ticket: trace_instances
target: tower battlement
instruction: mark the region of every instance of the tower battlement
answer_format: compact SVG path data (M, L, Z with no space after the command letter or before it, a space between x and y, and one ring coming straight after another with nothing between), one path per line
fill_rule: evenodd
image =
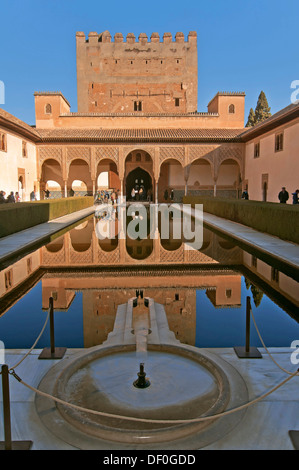
M190 42L191 43L197 40L197 33L195 31L191 31L188 35L186 41L183 32L177 32L173 38L172 34L169 32L165 32L162 37L162 39L160 42L160 36L158 32L153 32L149 38L146 33L140 33L137 39L133 33L127 33L125 40L122 33L115 33L114 38L114 43L123 43L125 42L129 44L136 43L144 44L149 43L159 43L161 42L167 44L174 42L180 43L183 42ZM77 32L76 37L77 41L93 44L100 43L112 43L112 37L109 31L105 31L101 33L94 32L90 32L86 38L85 32Z
M162 39L157 32L148 37L144 32L137 37L132 33L128 33L125 38L122 33L115 33L113 42L109 30L101 33L91 32L87 36L82 32L76 32L78 112L99 112L126 113L130 112L163 113L184 113L197 111L197 32L189 32L186 40L183 32L177 32L174 37L169 33L164 33Z

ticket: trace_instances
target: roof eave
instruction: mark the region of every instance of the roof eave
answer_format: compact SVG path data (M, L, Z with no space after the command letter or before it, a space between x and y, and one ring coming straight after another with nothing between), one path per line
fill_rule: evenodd
M21 135L30 140L34 141L36 143L42 140L40 136L37 132L32 129L32 131L20 125L9 120L2 116L0 116L0 127L4 127L6 129Z
M299 106L283 115L281 115L276 118L270 120L269 122L265 121L259 125L250 128L239 136L242 142L247 142L268 132L299 117Z

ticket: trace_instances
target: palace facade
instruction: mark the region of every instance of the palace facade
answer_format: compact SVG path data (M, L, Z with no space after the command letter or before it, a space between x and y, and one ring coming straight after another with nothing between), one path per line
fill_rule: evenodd
M50 189L52 197L67 197L72 190L93 194L104 188L116 189L129 200L132 188L142 184L153 202L163 202L173 193L175 201L181 201L185 194L198 194L227 197L239 197L246 186L251 199L275 201L282 185L292 192L297 189L299 104L291 105L254 128L244 129L245 92L219 92L209 101L206 112L197 112L198 65L196 32L190 32L186 39L182 33L177 33L173 39L171 33L165 33L161 39L156 32L149 38L142 32L136 41L134 34L128 34L125 40L120 32L112 40L110 32L99 33L91 32L86 38L83 32L76 33L78 112L72 112L67 98L60 92L34 92L36 127L29 126L3 110L0 110L0 154L1 166L0 189L7 192L19 191L23 200L28 200L32 190L36 191L38 198L44 198L44 189ZM276 150L277 134L283 134L281 141L282 148Z

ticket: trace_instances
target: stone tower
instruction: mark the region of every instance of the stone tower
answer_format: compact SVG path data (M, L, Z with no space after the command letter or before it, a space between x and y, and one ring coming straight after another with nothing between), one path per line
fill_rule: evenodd
M110 32L106 31L100 34L91 31L86 39L85 34L81 32L76 32L78 113L155 113L164 113L171 114L197 112L197 32L190 32L186 42L183 33L176 33L173 41L171 33L165 33L161 42L158 33L153 33L148 41L147 34L141 33L137 42L133 33L127 34L125 42L122 33L116 33L112 42Z

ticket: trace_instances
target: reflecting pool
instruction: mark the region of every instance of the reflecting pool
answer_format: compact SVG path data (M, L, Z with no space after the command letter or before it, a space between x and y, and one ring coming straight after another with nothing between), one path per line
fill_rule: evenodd
M280 268L257 252L248 251L231 240L203 227L203 243L200 250L187 250L185 240L173 237L173 220L170 220L170 236L162 239L160 226L156 237L152 238L147 234L146 238L135 240L129 237L98 237L99 223L103 234L119 233L117 215L115 211L109 218L89 217L65 233L53 237L49 243L26 254L21 258L4 267L0 273L0 338L8 349L30 348L41 331L47 316L50 296L54 298L55 322L55 345L71 348L86 348L103 343L112 330L118 306L125 303L135 295L137 289L143 289L144 295L164 305L170 329L181 342L198 347L232 347L245 344L246 297L250 297L253 314L266 346L289 347L292 341L299 338L299 299L298 280L284 268ZM49 346L49 324L35 347L40 348ZM251 346L262 346L252 322L251 327Z

